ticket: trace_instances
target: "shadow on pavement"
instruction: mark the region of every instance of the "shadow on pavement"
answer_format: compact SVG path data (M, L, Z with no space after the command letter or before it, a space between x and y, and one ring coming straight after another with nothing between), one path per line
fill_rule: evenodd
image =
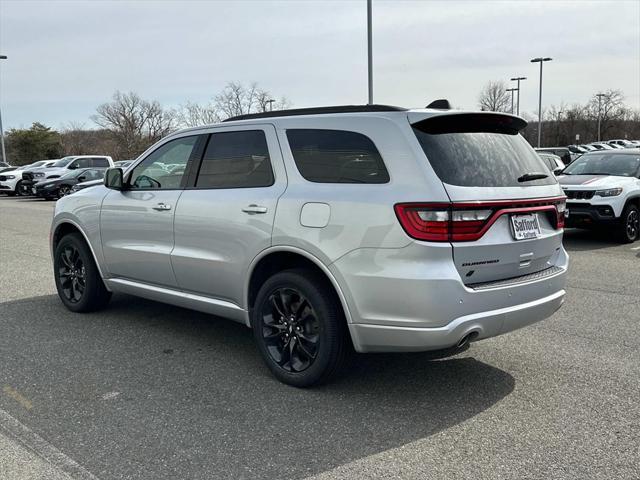
M473 417L507 396L514 389L514 379L507 373L469 357L432 361L424 354L357 355L348 373L337 382L317 389L301 390L286 386L273 379L259 357L249 329L229 321L128 296L115 296L107 311L91 314L73 314L64 309L54 295L0 304L0 348L3 367L0 371L0 382L20 392L34 406L28 412L0 393L0 406L100 478L300 478L428 436Z
M563 236L563 243L567 251L585 251L608 248L621 245L615 239L614 232L607 230L566 229Z

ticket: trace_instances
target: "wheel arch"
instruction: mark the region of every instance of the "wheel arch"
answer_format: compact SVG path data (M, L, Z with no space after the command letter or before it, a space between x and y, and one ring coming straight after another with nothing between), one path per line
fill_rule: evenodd
M103 272L93 247L87 236L80 226L75 222L69 219L64 219L56 225L53 228L51 232L50 245L52 258L53 258L57 244L66 235L72 233L80 233L84 239L85 243L87 244L92 255L100 276L104 279Z
M251 263L243 297L246 301L247 319L247 326L251 327L250 322L251 317L250 313L261 285L273 273L287 269L299 267L310 268L321 274L327 280L334 290L338 298L348 324L352 324L352 319L345 295L337 280L325 264L315 256L299 248L288 246L281 246L267 249L260 253Z

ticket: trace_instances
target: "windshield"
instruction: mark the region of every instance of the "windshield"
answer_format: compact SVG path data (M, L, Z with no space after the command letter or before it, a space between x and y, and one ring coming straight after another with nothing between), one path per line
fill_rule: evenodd
M564 170L563 174L570 175L607 175L631 177L637 175L640 169L640 155L635 155L608 153L602 153L596 154L588 154L583 156L576 160Z
M523 137L517 133L518 129L507 123L514 121L509 117L494 115L461 114L431 118L413 125L414 132L429 162L442 182L453 185L472 187L499 187L548 185L556 183L543 161ZM527 174L547 174L547 178L536 178L523 183L521 178Z
M68 165L75 157L73 156L67 156L69 157L65 157L59 160L53 164L53 167L64 167Z

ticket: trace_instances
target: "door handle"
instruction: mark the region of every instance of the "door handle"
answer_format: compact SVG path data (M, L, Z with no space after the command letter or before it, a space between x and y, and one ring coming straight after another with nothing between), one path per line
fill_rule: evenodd
M161 202L156 205L157 206L152 207L154 210L161 211L171 210L172 206Z
M267 207L261 206L255 204L251 204L246 207L242 208L242 211L249 214L264 214L268 211Z

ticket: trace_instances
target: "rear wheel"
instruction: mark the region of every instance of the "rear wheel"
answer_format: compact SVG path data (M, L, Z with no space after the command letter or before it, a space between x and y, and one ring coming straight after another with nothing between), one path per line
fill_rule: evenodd
M621 217L620 223L618 227L618 238L623 243L631 243L637 240L640 235L640 213L638 207L632 204L628 204L625 208Z
M274 275L267 280L258 293L251 317L254 336L264 361L275 376L284 383L298 387L306 387L326 382L338 373L349 350L347 329L341 307L333 290L324 278L312 272L302 269L282 271Z
M98 310L106 306L112 294L105 287L89 248L80 233L71 233L64 236L56 247L54 255L54 270L56 287L60 298L67 308L75 312L86 312Z

